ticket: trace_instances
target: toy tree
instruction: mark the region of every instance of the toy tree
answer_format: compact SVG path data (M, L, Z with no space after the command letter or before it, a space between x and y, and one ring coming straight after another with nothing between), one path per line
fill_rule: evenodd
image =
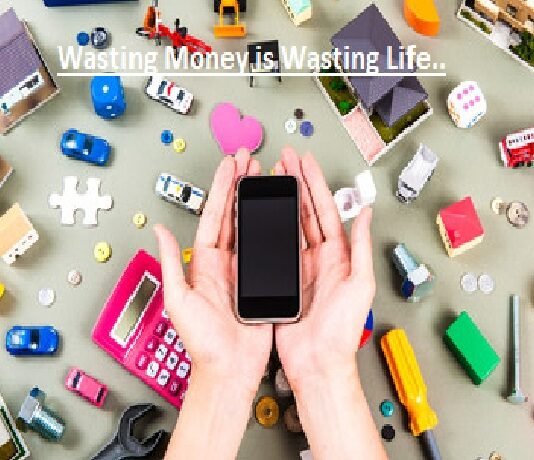
M525 31L520 34L521 42L516 46L510 46L511 51L522 59L529 63L530 65L534 66L534 35Z

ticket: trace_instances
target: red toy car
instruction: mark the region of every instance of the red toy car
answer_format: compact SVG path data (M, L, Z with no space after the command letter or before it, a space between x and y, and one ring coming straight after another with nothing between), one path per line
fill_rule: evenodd
M108 390L106 385L104 385L78 368L72 367L69 371L65 383L66 388L70 391L76 393L86 399L92 404L98 407L102 407L106 398Z
M512 168L516 168L524 166L530 167L534 166L534 128L530 128L508 135L500 141L499 146L502 161L506 167Z

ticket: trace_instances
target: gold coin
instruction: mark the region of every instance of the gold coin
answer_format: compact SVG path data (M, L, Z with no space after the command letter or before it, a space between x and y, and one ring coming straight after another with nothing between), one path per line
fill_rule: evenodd
M100 242L95 245L94 250L94 256L97 261L101 263L107 262L110 259L111 255L111 246L106 242Z
M186 143L184 139L182 138L178 138L173 141L173 146L174 150L178 153L181 153L185 151L186 147Z
M142 213L139 212L134 215L132 220L135 226L139 229L143 228L146 224L147 220L146 216Z

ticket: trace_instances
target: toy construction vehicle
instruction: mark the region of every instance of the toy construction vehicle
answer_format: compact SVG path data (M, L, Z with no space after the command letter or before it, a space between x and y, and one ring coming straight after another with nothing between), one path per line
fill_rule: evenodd
M244 37L246 34L246 26L244 23L240 23L239 18L239 14L246 11L246 0L214 0L214 11L219 14L219 23L214 26L214 35L218 38L223 38ZM232 24L225 24L225 14L229 13L234 14L234 19Z
M158 3L158 0L152 0L152 5L148 7L144 20L143 26L136 29L136 34L150 39L154 39L158 47L162 42L162 38L166 38L170 40L177 55L179 48L186 47L188 52L206 54L211 52L213 48L201 40L189 34L187 27L180 27L180 20L176 17L174 31L163 23Z

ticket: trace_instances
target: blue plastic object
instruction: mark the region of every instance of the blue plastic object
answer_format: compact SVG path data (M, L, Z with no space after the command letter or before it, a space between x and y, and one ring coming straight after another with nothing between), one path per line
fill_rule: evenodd
M68 129L62 136L60 144L61 151L64 155L72 158L101 166L105 165L109 159L111 149L109 143L105 140L101 138L87 134L79 132L75 129Z
M79 46L87 46L90 40L90 37L88 33L84 32L79 32L76 37L77 42Z
M174 137L172 131L168 130L163 130L161 134L161 142L166 145L168 145L172 143L174 139Z
M109 76L96 76L91 79L91 96L95 112L101 117L108 120L114 119L120 116L125 112L127 104L125 100L124 91L120 77L111 75Z
M380 410L381 414L385 417L390 417L393 415L394 411L394 404L389 400L384 400L380 405Z
M309 121L303 121L300 127L300 132L303 136L308 137L312 136L314 132L314 128L311 122Z
M15 326L6 333L6 350L12 355L17 356L40 355L49 355L54 354L57 350L59 342L59 334L57 330L51 326Z

